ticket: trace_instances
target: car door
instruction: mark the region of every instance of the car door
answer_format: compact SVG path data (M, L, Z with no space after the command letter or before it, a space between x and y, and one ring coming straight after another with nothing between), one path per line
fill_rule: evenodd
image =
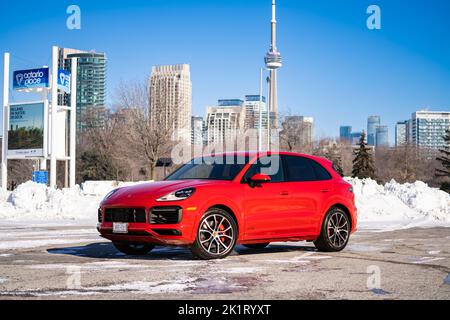
M284 172L279 155L272 155L263 157L253 164L246 173L242 181L244 193L243 202L245 225L244 239L249 240L265 239L281 237L285 236L290 233L290 215L293 209L294 204L288 197L289 193L284 182ZM266 183L262 183L257 186L250 186L247 180L257 173L268 174L271 178L271 182Z
M289 196L290 200L293 204L293 210L291 217L290 223L293 228L292 232L301 236L316 235L318 231L318 225L320 224L321 214L323 204L328 196L332 192L331 176L326 170L313 160L305 157L289 155L284 155L283 160L285 171L286 190L289 190Z

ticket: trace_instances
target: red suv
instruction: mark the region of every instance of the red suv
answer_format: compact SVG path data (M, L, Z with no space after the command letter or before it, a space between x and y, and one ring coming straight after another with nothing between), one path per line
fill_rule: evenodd
M111 240L118 250L129 255L145 255L157 245L189 246L194 255L202 259L224 258L231 253L236 244L241 244L249 248L262 249L272 242L289 241L312 241L320 251L342 251L348 243L350 234L356 230L357 217L352 186L343 180L328 160L307 155L283 152L265 153L238 152L212 155L193 159L172 174L163 181L120 188L109 193L102 202L98 215L99 221L98 230L103 237Z

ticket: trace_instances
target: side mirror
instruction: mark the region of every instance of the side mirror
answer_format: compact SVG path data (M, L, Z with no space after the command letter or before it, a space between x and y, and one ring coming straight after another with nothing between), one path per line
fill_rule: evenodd
M267 183L271 181L271 177L269 175L263 174L256 174L250 178L250 182L253 183Z

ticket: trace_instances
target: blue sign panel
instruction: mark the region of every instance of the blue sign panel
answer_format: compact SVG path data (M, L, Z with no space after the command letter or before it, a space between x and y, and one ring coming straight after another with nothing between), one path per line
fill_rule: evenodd
M13 74L13 90L20 90L38 88L49 88L49 68L40 68L38 69L34 69L15 71Z
M65 70L59 69L58 72L58 78L57 82L58 88L59 89L67 93L68 94L70 94L71 80L71 73Z
M48 171L34 171L32 175L32 181L40 184L44 184L47 185L48 183Z

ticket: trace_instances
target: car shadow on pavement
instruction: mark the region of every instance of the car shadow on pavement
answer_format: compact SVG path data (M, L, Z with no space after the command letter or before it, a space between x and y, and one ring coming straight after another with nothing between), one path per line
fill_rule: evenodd
M126 259L161 260L194 260L195 258L187 247L157 247L150 252L149 254L141 256L128 256L120 252L114 247L112 243L102 242L98 243L93 243L83 246L79 246L52 248L47 250L48 254L68 255L86 258L99 259ZM234 256L264 254L271 254L296 251L305 252L313 252L317 250L312 246L309 246L302 242L297 245L272 244L263 249L249 249L239 244L231 255Z

